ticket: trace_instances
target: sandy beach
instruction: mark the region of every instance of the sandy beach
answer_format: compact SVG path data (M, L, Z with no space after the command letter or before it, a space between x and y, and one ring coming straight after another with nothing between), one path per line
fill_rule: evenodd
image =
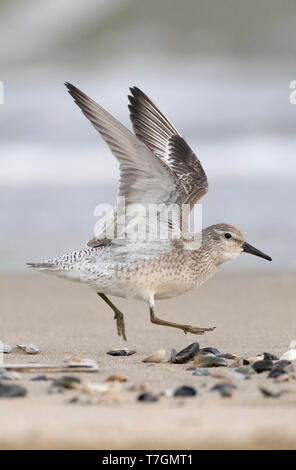
M179 350L197 340L202 347L214 346L224 353L228 352L247 357L267 351L279 355L285 351L290 341L296 337L295 298L296 277L292 274L261 274L251 273L237 274L220 272L215 278L198 290L172 300L158 302L158 313L160 317L204 327L216 325L216 331L205 336L185 335L179 331L150 324L147 307L144 303L117 299L118 306L126 313L127 343L123 342L116 334L112 312L85 286L37 274L1 275L1 340L8 344L33 343L39 346L40 354L32 357L19 350L5 356L5 362L60 362L72 356L93 358L99 362L99 372L74 374L83 380L101 384L112 374L119 373L127 377L115 401L92 404L68 403L77 393L73 389L60 394L47 394L51 382L34 382L29 379L39 374L22 372L18 383L29 389L25 398L0 399L0 449L7 449L179 449L215 449L223 448L296 449L296 382L276 384L264 374L239 383L231 398L224 398L209 389L220 380L212 377L197 377L187 370L189 364L143 364L142 359L157 349L165 348L168 358L172 348ZM157 403L142 403L137 401L138 392L127 389L145 384L149 391L156 394L181 385L190 385L196 388L198 395L191 398L161 397ZM106 354L108 349L126 347L136 350L136 354L128 357L112 357ZM263 386L274 392L287 391L280 398L265 398L258 387ZM47 374L51 379L63 374Z

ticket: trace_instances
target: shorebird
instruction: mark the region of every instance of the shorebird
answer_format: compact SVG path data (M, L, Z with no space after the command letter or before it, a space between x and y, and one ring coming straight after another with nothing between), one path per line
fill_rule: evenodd
M118 335L126 341L124 315L106 295L140 299L148 302L151 322L155 324L181 329L185 333L202 334L215 328L204 328L176 323L158 318L155 314L155 300L171 298L198 287L214 275L218 267L223 263L238 257L243 251L271 261L269 256L247 243L241 231L231 225L224 223L219 223L201 230L201 243L196 244L196 237L185 238L182 233L178 239L170 237L163 239L135 239L127 237L106 237L100 233L88 242L88 248L50 259L42 263L27 263L30 267L72 280L87 283L111 308L115 315ZM153 204L166 206L172 204L179 207L186 203L191 209L208 190L207 178L199 160L181 135L150 99L137 87L130 88L129 107L134 133L131 132L94 101L70 83L65 83L68 91L83 113L101 135L119 162L120 174L118 197L124 197L127 211L135 204L140 204L145 208ZM162 208L158 210L158 220L159 224L166 224L172 230L173 218L167 219L163 218ZM117 207L110 219L105 222L105 230L110 221L114 224ZM130 220L130 214L126 217Z

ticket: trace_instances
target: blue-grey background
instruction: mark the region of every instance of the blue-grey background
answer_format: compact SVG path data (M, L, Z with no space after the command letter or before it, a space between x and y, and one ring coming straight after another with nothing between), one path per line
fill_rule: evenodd
M296 106L289 102L290 82L296 78L295 46L296 42L296 3L292 0L209 0L90 0L76 1L0 0L0 79L4 85L4 103L0 107L0 267L2 271L22 270L26 261L36 261L74 249L80 249L92 235L96 219L92 213L99 202L115 202L118 168L116 160L67 94L62 82L69 81L81 88L129 127L127 100L128 86L137 85L155 101L188 141L199 157L208 175L210 187L209 193L203 200L204 225L225 221L238 226L245 234L249 242L273 256L273 264L247 255L226 265L225 270L270 269L295 270L295 242L296 162L295 143Z

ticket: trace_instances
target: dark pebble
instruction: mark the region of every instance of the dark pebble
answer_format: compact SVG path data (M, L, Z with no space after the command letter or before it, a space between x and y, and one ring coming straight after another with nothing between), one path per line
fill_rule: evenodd
M181 386L174 391L174 397L183 397L194 396L198 393L196 391L193 387L187 386Z
M292 363L290 362L292 361L284 360L279 360L279 361L273 364L273 368L283 369Z
M263 353L264 359L265 360L279 360L279 358L275 355L271 353L265 352Z
M236 386L233 385L228 383L219 383L215 385L209 390L214 391L218 391L222 397L231 397L234 389L236 389Z
M152 394L153 393L145 392L147 393L140 394L137 399L139 401L152 402L156 402L158 401L158 397L157 396Z
M275 368L271 370L267 377L268 378L276 378L280 376L280 375L287 374L287 372L283 370L278 368Z
M124 350L111 350L107 352L108 355L115 356L128 356L132 355L136 353L136 351L132 350L122 349Z
M257 373L261 373L265 371L269 371L272 370L273 366L273 362L270 360L260 360L262 361L258 361L253 364L252 367Z
M81 381L78 377L70 376L64 376L62 377L57 379L53 381L52 386L56 387L60 387L68 389L76 388L76 385L81 383Z
M40 376L36 376L32 378L31 377L31 381L48 381L48 377L44 375L38 375Z
M205 347L200 349L198 354L201 355L213 354L217 356L220 355L220 351L217 349L213 347Z
M199 349L200 347L198 342L194 342L188 346L184 349L178 352L171 360L172 363L186 363L192 359L199 353Z
M264 396L270 398L278 398L283 394L281 393L275 393L271 392L265 388L261 387L260 390L263 395Z
M19 385L2 383L0 381L0 397L6 397L10 398L19 397L23 397L27 395L27 389L24 387Z

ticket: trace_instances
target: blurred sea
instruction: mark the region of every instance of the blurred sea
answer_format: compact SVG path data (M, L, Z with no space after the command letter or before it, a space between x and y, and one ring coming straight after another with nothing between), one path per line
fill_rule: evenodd
M0 51L4 60L0 78L4 84L4 104L0 106L0 213L1 219L0 270L24 270L26 261L37 261L81 247L92 237L96 219L92 213L99 202L115 202L118 177L118 166L116 160L67 94L62 82L70 81L79 87L130 128L127 105L128 86L136 85L144 90L170 119L199 157L207 173L210 186L208 195L202 200L204 226L223 221L237 225L244 233L248 241L275 258L271 264L247 255L222 267L230 270L261 269L295 270L296 138L296 107L289 102L289 84L296 76L293 48L295 28L292 21L296 13L296 3L286 1L286 10L273 0L257 2L212 1L211 6L199 0L150 2L86 0L81 8L81 3L61 0L58 7L48 0L41 3L34 0L10 2L0 0ZM229 7L228 15L221 3ZM266 7L274 14L266 15Z

